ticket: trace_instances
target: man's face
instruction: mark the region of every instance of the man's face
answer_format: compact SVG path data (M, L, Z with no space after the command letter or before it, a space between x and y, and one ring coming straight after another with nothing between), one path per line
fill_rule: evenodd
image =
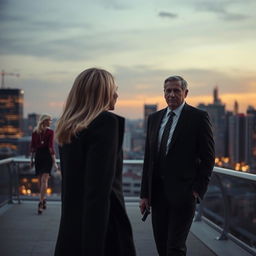
M168 106L173 110L177 108L183 103L185 98L186 98L188 91L187 89L182 89L181 85L181 81L167 81L164 86L164 96Z

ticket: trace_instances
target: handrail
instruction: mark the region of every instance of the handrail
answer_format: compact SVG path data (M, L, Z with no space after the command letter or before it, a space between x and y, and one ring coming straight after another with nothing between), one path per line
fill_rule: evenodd
M230 205L228 201L228 197L229 195L226 188L223 183L221 176L224 177L226 176L239 178L254 184L256 181L256 175L254 174L241 172L222 168L218 167L214 167L213 172L213 177L215 176L217 179L217 183L222 195L222 200L224 200L224 209L223 227L219 230L220 234L219 240L231 238L233 241L232 236L229 232L230 228L230 219L229 221L230 213ZM9 172L11 181L10 186L10 195L9 203L12 202L13 192L12 188L13 184L12 183L14 179L18 173L18 165L16 164L23 163L29 163L31 158L15 157L5 159L0 160L0 165L8 165ZM203 200L197 209L198 211L196 216L195 221L200 221L204 211L205 207L205 203ZM123 165L143 165L143 160L123 160ZM255 250L253 248L249 248L245 246L242 246L242 241L241 244L237 242L243 248L252 253L255 253ZM16 196L19 202L19 195ZM57 163L60 163L59 159L57 159ZM19 186L16 183L15 186ZM2 170L0 167L0 172ZM205 221L205 217L204 218Z
M236 171L231 169L227 169L219 167L214 167L213 172L226 175L240 178L249 180L256 181L256 174L242 172L240 171ZM9 158L1 160L0 161L0 165L9 163L13 162L24 163L28 163L30 162L30 158L18 157L11 157L13 158ZM141 164L142 165L144 161L143 160L133 159L124 159L123 162L124 164L139 165ZM61 161L58 159L56 159L57 163L58 163Z
M237 171L229 169L222 168L218 167L214 167L213 171L217 173L226 175L240 178L249 180L256 181L256 175L251 173L247 173L239 171Z
M13 162L14 160L13 159L15 158L8 158L0 160L0 165L7 164Z

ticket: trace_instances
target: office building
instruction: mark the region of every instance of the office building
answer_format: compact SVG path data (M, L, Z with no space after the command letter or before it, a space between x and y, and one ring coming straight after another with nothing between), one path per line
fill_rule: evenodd
M213 103L208 105L200 103L197 108L207 111L209 115L212 124L214 141L215 141L215 145L216 157L222 157L227 156L226 148L226 133L227 125L225 111L225 105L221 103L221 101L218 95L218 88L216 87L213 92Z
M245 156L245 151L246 145L245 141L246 125L246 116L243 114L237 114L229 117L229 128L228 126L229 132L229 152L230 160L232 165L239 163L245 162L246 157Z
M13 152L17 152L18 144L18 139L22 137L23 133L22 128L23 110L24 100L24 94L23 90L19 89L14 89L2 88L0 91L0 149L10 148Z
M153 113L156 112L158 107L157 104L144 104L144 131L146 134L147 124L148 116Z
M34 128L35 128L39 119L40 115L41 114L34 113L30 113L26 119L25 118L23 122L24 128L23 128L25 135L30 136L31 136L32 133Z
M245 149L245 159L249 166L250 166L250 170L255 173L256 173L256 109L251 106L250 105L247 109L246 123L245 126L246 126L245 143L246 148Z

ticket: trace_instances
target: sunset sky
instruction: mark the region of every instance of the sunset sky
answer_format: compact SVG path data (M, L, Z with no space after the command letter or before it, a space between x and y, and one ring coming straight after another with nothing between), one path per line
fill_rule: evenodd
M118 87L119 97L115 112L129 118L142 118L144 103L158 103L160 107L164 107L163 92L163 80L170 75L182 75L188 82L190 91L186 102L195 106L200 102L211 103L213 87L218 86L221 100L226 104L228 110L232 110L235 99L239 102L240 111L244 112L249 104L256 107L256 0L146 0L75 0L71 1L49 0L40 1L30 0L0 0L0 69L9 72L19 73L20 77L5 76L5 83L8 87L25 89L25 114L33 112L39 113L47 112L56 117L60 114L64 102L75 78L83 70L90 67L100 67L108 70L114 74Z

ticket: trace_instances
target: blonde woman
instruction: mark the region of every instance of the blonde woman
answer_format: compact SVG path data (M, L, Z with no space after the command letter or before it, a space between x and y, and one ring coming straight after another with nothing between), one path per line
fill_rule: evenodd
M76 78L67 99L65 107L56 129L56 138L60 146L60 154L62 177L62 211L59 232L54 256L66 255L87 256L134 256L135 252L131 227L125 209L122 187L122 145L124 130L124 119L108 111L113 110L118 96L116 92L117 88L112 75L107 71L95 68L91 68L84 71Z
M32 134L31 147L31 167L35 165L35 171L39 181L40 195L40 200L38 206L38 214L41 214L46 207L46 192L48 185L48 180L51 173L51 170L53 166L57 169L58 167L56 163L53 140L54 142L54 132L49 128L51 123L51 116L47 114L41 115L37 124Z

